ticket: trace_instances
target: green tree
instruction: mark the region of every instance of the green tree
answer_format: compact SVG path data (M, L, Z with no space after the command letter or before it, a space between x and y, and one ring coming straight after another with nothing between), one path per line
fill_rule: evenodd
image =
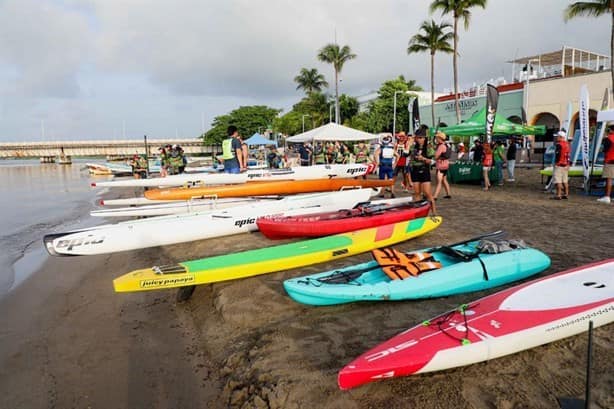
M241 135L247 138L259 130L257 128L265 128L269 126L281 111L281 110L264 106L242 106L232 111L228 114L215 117L212 123L212 128L204 134L204 144L218 144L227 138L227 127L233 125L237 127Z
M434 0L430 6L431 13L441 9L442 15L453 14L453 51L453 64L454 82L455 104L457 120L460 124L459 88L458 90L458 23L459 19L463 19L465 30L468 30L471 14L470 9L476 7L486 8L487 0Z
M303 89L306 93L308 95L314 92L321 92L323 88L328 87L328 84L323 75L319 73L316 68L310 69L302 68L299 75L294 78L294 81L298 84L296 90Z
M328 96L325 94L313 92L293 106L292 111L298 112L302 115L309 115L309 118L305 118L305 124L310 123L308 128L306 124L306 129L319 126L323 124L328 116Z
M353 97L349 96L345 94L342 94L339 99L340 117L341 122L345 124L348 121L358 113L359 109L359 104L357 99Z
M454 51L449 42L453 37L453 33L445 30L451 28L450 23L444 22L438 24L433 20L429 21L424 21L420 27L421 32L413 36L409 41L407 52L409 54L429 51L431 58L431 104L432 126L436 126L435 122L434 103L434 62L436 52L439 51L446 53L450 53Z
M352 54L350 47L346 45L341 47L337 44L328 44L321 49L318 54L318 58L320 61L332 64L335 72L335 122L338 123L340 113L339 106L338 77L345 63L350 60L356 58L356 54Z
M401 75L395 79L386 81L383 83L378 91L378 98L370 104L368 112L367 123L367 131L377 133L387 131L391 133L393 129L394 99L394 95L398 90L397 97L397 124L399 124L401 130L409 126L409 112L407 108L409 100L412 96L411 94L406 94L406 91L412 91L408 85L409 82Z
M594 1L576 2L569 5L564 12L565 21L578 16L592 16L597 17L605 14L609 12L611 15L611 34L610 45L611 51L610 55L611 73L611 82L612 80L611 90L614 85L614 4L614 0L592 0Z

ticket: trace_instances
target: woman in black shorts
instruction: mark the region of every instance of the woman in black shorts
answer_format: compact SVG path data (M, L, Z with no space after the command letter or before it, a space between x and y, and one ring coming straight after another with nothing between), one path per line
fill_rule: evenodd
M430 167L434 162L434 150L427 142L425 132L418 131L416 135L411 164L411 176L415 193L416 199L421 200L421 195L430 202L432 214L436 214L435 202L431 192L431 182Z

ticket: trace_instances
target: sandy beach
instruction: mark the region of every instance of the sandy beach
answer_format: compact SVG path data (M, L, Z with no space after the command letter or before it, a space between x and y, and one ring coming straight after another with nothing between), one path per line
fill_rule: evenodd
M369 260L368 254L306 268L198 287L190 301L177 305L174 291L115 294L111 279L134 269L273 245L258 232L179 245L100 256L49 258L38 272L0 302L0 407L7 408L453 408L557 408L557 396L583 397L587 338L585 334L488 362L447 371L374 383L347 392L337 389L336 374L347 363L371 347L428 318L500 289L423 301L366 303L316 308L296 304L285 293L281 284L285 279ZM553 264L542 276L614 256L614 210L574 191L569 201L554 201L541 191L540 177L536 169L518 169L518 182L483 192L479 186L453 185L452 199L437 200L438 213L444 217L442 226L429 234L396 246L404 251L462 240L489 231L505 229L511 238L519 238L550 255ZM614 332L611 325L594 330L593 408L614 408Z

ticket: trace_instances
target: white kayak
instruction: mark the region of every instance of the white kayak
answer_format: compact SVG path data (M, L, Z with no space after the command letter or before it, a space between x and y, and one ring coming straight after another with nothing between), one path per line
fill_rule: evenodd
M231 198L209 199L196 199L185 201L175 201L168 203L153 204L90 211L90 215L94 217L143 217L160 216L187 213L209 211L223 209L230 207L249 204L265 203L272 200L281 199L281 196L266 198ZM158 203L147 199L149 203Z
M148 199L144 197L135 197L131 198L111 199L101 199L98 203L102 206L133 206L150 205L166 203L179 203L185 201L179 200L154 200Z
M295 180L304 180L355 177L367 174L371 169L368 165L360 164L333 164L329 165L318 165L303 167L296 167L284 169L251 169L243 173L238 174L216 173L196 173L173 175L161 178L116 180L99 182L93 182L91 187L167 187L187 185L201 185L234 184L252 181Z
M280 216L298 214L315 213L353 208L357 204L368 201L372 194L378 190L370 189L354 189L342 191L290 196L274 201L244 205L216 211L199 212L168 216L163 216L98 226L69 232L46 235L43 239L47 251L52 255L94 255L180 243L241 233L257 230L257 217L276 215Z

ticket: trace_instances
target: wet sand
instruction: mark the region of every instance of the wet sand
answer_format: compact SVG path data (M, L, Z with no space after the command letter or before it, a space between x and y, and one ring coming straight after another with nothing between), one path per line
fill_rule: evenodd
M337 371L362 352L420 321L501 289L423 301L367 303L315 308L296 304L283 292L283 279L325 270L369 260L369 254L274 274L198 287L189 302L176 304L174 291L114 294L112 279L133 269L272 245L259 232L180 245L92 257L49 258L38 272L0 303L0 407L13 408L404 408L556 408L558 396L583 397L587 338L584 334L496 360L447 371L374 383L349 391L339 391L336 382ZM402 251L457 241L488 231L506 229L512 238L521 238L550 255L553 265L540 277L614 255L614 208L595 203L595 198L573 193L569 201L552 201L542 192L538 170L518 169L518 183L483 192L479 186L453 185L452 199L439 199L437 204L444 221L440 228L422 237L398 245ZM593 408L614 408L614 334L611 324L594 331Z

